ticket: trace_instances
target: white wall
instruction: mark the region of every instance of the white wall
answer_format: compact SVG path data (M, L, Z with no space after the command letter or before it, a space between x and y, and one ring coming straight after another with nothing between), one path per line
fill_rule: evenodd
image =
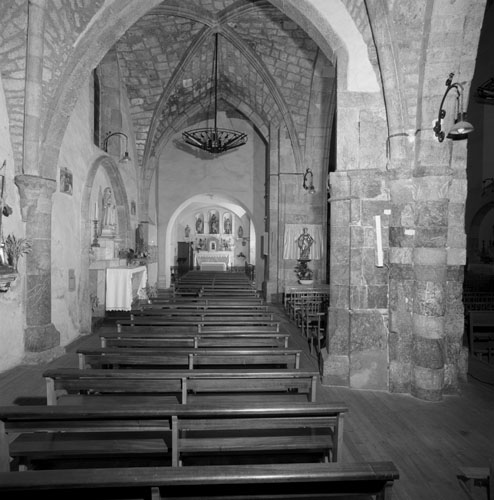
M24 303L23 299L25 292L25 259L21 258L18 266L19 274L16 280L12 283L9 291L0 293L0 372L4 371L17 365L21 361L24 351ZM14 183L15 174L12 147L10 140L8 116L2 82L0 76L0 168L5 160L6 166L0 170L0 175L5 175L4 201L13 209L13 213L8 217L2 217L2 231L4 238L9 234L13 234L17 237L24 237L25 231L21 218L18 191Z

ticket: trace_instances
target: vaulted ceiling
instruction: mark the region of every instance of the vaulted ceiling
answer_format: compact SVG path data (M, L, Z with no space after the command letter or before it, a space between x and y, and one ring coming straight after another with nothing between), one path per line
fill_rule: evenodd
M169 131L192 125L212 115L214 33L219 32L218 81L218 110L245 117L258 125L285 125L302 149L305 143L311 88L318 48L301 28L265 0L175 0L158 6L138 20L115 45L122 79L127 89L139 157L141 164L160 147L160 143Z

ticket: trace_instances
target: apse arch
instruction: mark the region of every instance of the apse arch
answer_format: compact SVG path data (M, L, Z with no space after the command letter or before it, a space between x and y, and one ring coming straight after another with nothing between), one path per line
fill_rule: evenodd
M176 242L172 234L179 217L189 208L195 205L211 206L212 205L227 209L239 216L247 215L250 221L250 252L255 254L256 250L255 245L257 232L255 226L252 212L240 201L236 198L230 195L220 192L209 192L192 196L179 205L171 215L168 222L165 232L164 269L159 269L159 279L160 283L165 283L164 287L169 287L171 283L171 268L173 264L174 248L173 246Z

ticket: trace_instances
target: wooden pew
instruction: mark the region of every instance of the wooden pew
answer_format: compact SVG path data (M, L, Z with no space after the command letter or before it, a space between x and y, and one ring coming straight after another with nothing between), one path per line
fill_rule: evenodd
M392 483L399 478L399 472L393 462L361 462L345 464L340 463L280 464L212 466L195 466L174 468L156 467L122 468L11 472L0 473L0 491L2 499L31 500L35 493L49 494L50 500L68 499L77 500L90 498L94 500L113 498L150 498L154 500L180 498L184 500L239 498L250 499L320 499L339 496L339 498L371 497L377 500L391 499Z
M207 303L207 301L197 301L193 302L189 301L177 301L161 301L161 303L157 301L142 305L141 309L145 310L149 309L178 310L213 310L217 309L224 310L226 309L242 311L267 311L271 312L272 308L269 304L246 304L236 301L234 305L217 301Z
M202 333L174 331L165 331L159 328L154 329L149 328L133 327L121 332L99 332L101 347L139 347L143 348L148 347L225 347L237 348L242 347L266 347L277 348L281 347L288 348L289 333L263 329L239 329L222 332L208 332Z
M151 304L188 304L197 304L209 306L212 305L220 304L224 307L244 306L246 305L255 306L257 305L266 306L264 299L251 297L239 298L225 297L184 297L162 298L157 297L149 299Z
M183 320L181 319L203 321L221 321L228 322L234 319L238 321L255 319L261 321L265 320L274 321L274 313L263 311L256 311L228 309L204 310L188 310L170 309L166 310L160 309L144 309L140 310L130 310L130 321L135 321L141 318L172 319Z
M167 369L181 367L185 367L189 369L219 366L246 367L262 365L266 368L270 366L279 368L284 367L298 370L300 366L301 349L256 349L192 348L171 348L159 350L155 348L142 349L128 348L94 348L78 349L79 369L92 368L103 368L107 367L118 368L126 367L141 368L158 368Z
M271 460L295 459L299 461L341 461L344 416L348 409L343 403L293 403L275 404L269 403L229 406L205 405L112 405L92 407L68 406L12 406L0 407L0 442L5 443L0 449L0 471L19 469L54 466L56 462L71 462L73 467L79 467L77 460L96 466L111 460L110 467L121 466L131 459L144 466L152 460L157 464L170 466L189 465L208 459L210 465L223 459L228 454L232 463L241 462L243 457L233 456L239 453L248 454L253 462L261 463Z
M243 318L233 317L230 319L225 318L215 319L203 319L205 320L196 319L149 317L135 317L134 319L120 320L116 320L117 331L121 332L126 328L144 327L148 328L153 327L172 327L176 329L185 330L189 329L194 330L200 333L202 327L208 326L216 328L228 324L229 328L233 327L242 329L256 327L262 327L261 332L265 326L275 331L279 331L280 322L275 320L267 319L259 319L247 317Z
M151 303L145 304L140 307L140 310L146 311L150 310L177 311L213 311L218 310L223 311L228 310L241 313L274 312L270 306L266 304L258 304L254 305L248 304L238 304L233 306L224 305L220 302L207 304L206 303L192 302L176 302L162 303Z
M249 325L238 325L234 323L229 323L228 325L222 324L212 324L206 322L202 324L198 324L198 334L215 333L228 333L233 334L241 332L252 332L267 333L272 332L279 333L279 323L273 322L269 324L263 325L247 324Z
M124 369L120 370L59 368L46 370L43 374L46 381L47 393L47 404L56 406L61 390L65 393L78 395L89 394L107 394L129 396L136 398L140 394L150 394L175 397L183 404L187 404L189 392L194 394L194 399L198 399L197 393L230 394L242 395L246 393L259 395L290 394L302 394L311 402L316 401L316 386L319 372L308 370L273 369L269 370L240 369L190 370L138 370ZM86 398L76 398L81 401Z

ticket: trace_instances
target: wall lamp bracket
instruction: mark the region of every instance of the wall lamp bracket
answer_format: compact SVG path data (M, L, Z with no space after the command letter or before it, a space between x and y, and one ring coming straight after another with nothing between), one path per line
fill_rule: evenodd
M116 136L123 136L125 139L125 152L123 156L119 161L119 163L127 163L131 161L131 159L128 152L128 137L125 133L121 132L111 132L110 130L106 136L103 143L103 148L105 152L108 152L108 142L111 137Z
M433 129L435 136L439 142L444 142L445 137L456 140L466 139L468 134L474 130L473 125L466 121L466 114L463 108L463 99L464 89L461 83L457 82L453 82L454 73L450 73L448 78L445 83L446 87L447 87L440 104L437 120L435 122ZM449 131L447 137L442 127L442 122L446 115L446 112L443 106L446 98L448 94L452 89L456 89L456 109L454 125Z

